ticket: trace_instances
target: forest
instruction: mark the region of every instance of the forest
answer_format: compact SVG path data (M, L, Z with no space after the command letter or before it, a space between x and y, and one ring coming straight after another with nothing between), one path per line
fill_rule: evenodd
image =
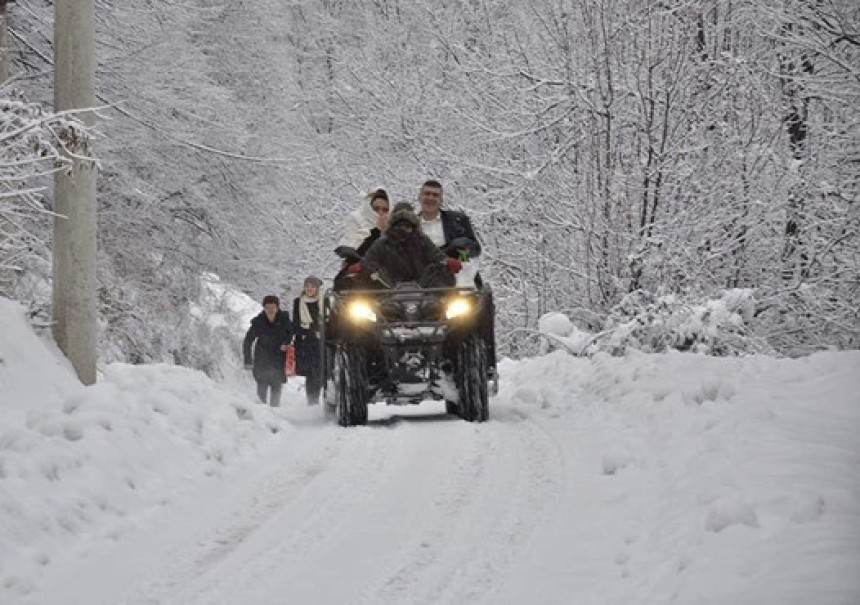
M577 352L681 349L724 355L762 352L784 356L860 345L860 7L855 0L590 0L303 0L287 3L276 0L96 0L99 118L87 150L99 161L99 349L102 360L138 363L168 360L214 373L225 348L237 346L193 314L211 274L259 299L265 294L295 295L307 273L333 278L340 261L333 253L345 219L372 186L385 185L397 199L415 202L419 186L428 177L444 183L446 206L468 212L485 247L480 270L495 292L500 353L517 358L546 348L540 318L558 312L592 338ZM18 0L7 7L10 77L0 88L0 254L4 295L28 304L34 323L50 318L51 236L50 179L63 133L75 128L74 117L52 115L52 8L49 0ZM737 311L727 318L715 312L715 300Z

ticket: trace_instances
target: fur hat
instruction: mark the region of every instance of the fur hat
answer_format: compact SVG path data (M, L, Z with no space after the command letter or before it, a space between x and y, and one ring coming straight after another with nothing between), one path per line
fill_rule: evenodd
M303 283L303 287L310 285L315 286L313 287L319 288L323 283L321 279L313 275L310 275L305 278Z
M393 208L389 216L388 225L389 230L398 223L404 221L408 222L416 229L420 228L420 220L415 213L411 204L407 202L399 202Z
M267 295L263 298L262 305L265 306L268 304L274 304L279 307L279 299L277 296L273 295Z

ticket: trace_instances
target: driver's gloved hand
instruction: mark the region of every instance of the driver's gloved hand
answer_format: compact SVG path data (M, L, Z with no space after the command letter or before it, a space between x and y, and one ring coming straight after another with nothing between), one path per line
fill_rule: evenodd
M335 249L335 253L340 257L344 259L348 264L352 264L361 261L362 257L354 248L347 246L339 246Z

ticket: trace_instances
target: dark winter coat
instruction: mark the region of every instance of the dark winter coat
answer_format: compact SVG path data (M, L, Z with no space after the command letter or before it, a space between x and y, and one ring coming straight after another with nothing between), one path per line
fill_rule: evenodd
M375 241L377 241L381 236L381 231L375 227L371 229L370 233L356 250L359 256L363 257Z
M281 346L289 344L292 339L293 327L288 312L279 310L273 323L269 321L264 311L251 320L251 325L243 341L243 355L245 365L253 365L253 376L258 383L271 384L285 383L287 379L285 370L286 352L281 350Z
M445 256L424 233L417 229L404 241L399 241L386 234L374 243L367 252L362 263L362 271L368 279L374 272L378 272L393 285L398 283L413 281L425 287L436 287L453 286L457 281L444 264Z
M294 340L296 368L296 374L305 377L318 373L320 356L319 323L319 307L320 301L313 303L308 303L308 310L313 321L310 326L306 328L301 325L301 316L299 306L301 297L296 297L293 303L293 317L295 324L295 336Z
M445 246L447 247L457 240L463 238L469 240L469 256L476 259L481 253L481 247L475 234L470 220L468 216L462 212L446 210L439 210L445 239Z

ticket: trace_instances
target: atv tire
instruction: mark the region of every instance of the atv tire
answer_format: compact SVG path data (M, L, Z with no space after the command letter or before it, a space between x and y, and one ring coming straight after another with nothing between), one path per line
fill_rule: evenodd
M476 335L469 335L458 345L455 374L459 402L456 405L456 410L452 409L450 402L446 402L446 410L459 416L468 422L483 422L489 419L489 412L488 365L486 355L486 347L483 339Z
M333 371L333 375L335 402L334 415L340 425L345 427L365 425L368 419L367 396L367 383L364 356L363 352L359 346L351 344L341 344L336 347Z

